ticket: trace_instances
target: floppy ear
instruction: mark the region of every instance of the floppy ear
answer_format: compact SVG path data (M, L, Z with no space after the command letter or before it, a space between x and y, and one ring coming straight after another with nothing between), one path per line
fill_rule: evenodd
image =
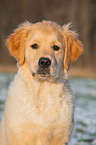
M9 36L9 37L6 41L6 43L9 49L11 55L16 58L19 62L19 66L23 65L25 57L25 49L26 45L25 47L26 42L26 38L28 34L28 30L29 30L31 24L28 22L25 23L21 25L16 29L15 29L13 34Z
M66 24L68 25L64 25L63 28L63 34L65 46L64 62L64 67L67 71L69 68L71 63L72 63L77 60L79 56L83 53L83 46L81 42L81 40L80 42L77 38L77 34L73 31L69 30L70 26L70 24Z

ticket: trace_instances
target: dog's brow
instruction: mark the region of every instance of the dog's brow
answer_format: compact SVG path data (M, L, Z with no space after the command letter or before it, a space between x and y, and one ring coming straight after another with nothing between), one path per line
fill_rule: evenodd
M61 43L57 36L56 35L52 35L49 37L49 41L53 42L54 43L60 44L61 46Z
M40 39L41 37L41 40L43 36L40 32L36 32L33 37L33 39Z
M38 42L41 41L43 36L41 35L43 34L38 33L34 34L32 37L30 35L30 40L28 44L28 45L34 42Z

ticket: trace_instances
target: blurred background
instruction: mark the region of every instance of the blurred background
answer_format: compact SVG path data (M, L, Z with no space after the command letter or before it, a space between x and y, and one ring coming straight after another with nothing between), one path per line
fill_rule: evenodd
M7 96L8 90L10 83L14 78L15 73L12 73L17 71L16 66L16 60L11 57L5 45L5 41L10 34L14 32L12 31L20 24L26 21L26 20L33 23L44 20L49 20L57 22L60 25L66 24L70 22L72 22L73 25L72 30L76 30L79 35L79 39L83 42L84 46L84 54L80 57L78 61L73 64L72 63L72 68L70 71L71 78L70 79L71 86L75 96L74 102L75 106L74 121L74 128L71 139L68 145L96 145L96 89L96 0L0 0L0 121L2 117L4 112L5 103Z
M96 71L96 0L15 0L1 0L0 3L0 66L11 66L17 63L15 61L12 57L10 57L8 50L5 45L5 41L7 37L11 34L16 27L27 20L33 23L44 20L51 20L56 22L61 25L66 24L71 21L73 25L72 29L77 31L79 35L79 39L83 42L84 46L84 53L80 58L73 66L75 66L75 68L82 68Z

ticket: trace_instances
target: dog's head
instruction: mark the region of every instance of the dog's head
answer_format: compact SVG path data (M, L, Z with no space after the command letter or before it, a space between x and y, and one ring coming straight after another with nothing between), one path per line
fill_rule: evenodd
M28 64L33 77L36 79L41 80L54 80L60 77L61 77L64 72L64 69L68 70L71 63L72 63L82 54L83 50L82 44L77 38L77 34L74 32L70 30L69 31L70 26L69 24L62 27L50 21L42 21L42 22L34 24L27 22L23 24L17 29L14 32L7 40L7 45L12 56L13 56L18 60L19 64L20 67L26 63Z

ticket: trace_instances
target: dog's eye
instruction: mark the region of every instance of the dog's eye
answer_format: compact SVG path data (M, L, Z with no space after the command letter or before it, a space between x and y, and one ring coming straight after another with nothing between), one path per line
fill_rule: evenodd
M32 45L31 44L32 49L37 49L38 47L37 43L36 43Z
M61 48L56 45L54 45L53 48L56 52L57 51Z

